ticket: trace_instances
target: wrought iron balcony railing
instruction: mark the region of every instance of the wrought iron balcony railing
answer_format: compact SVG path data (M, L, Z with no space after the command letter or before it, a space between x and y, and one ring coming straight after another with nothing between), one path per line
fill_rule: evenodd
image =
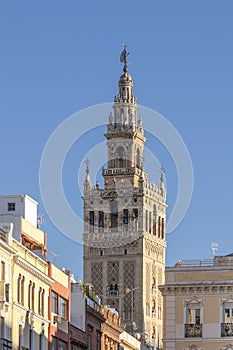
M221 323L221 337L233 337L233 323Z
M188 337L202 337L202 324L185 324L185 335L186 339Z
M11 350L12 348L12 341L8 340L4 338L0 338L0 349L3 350Z

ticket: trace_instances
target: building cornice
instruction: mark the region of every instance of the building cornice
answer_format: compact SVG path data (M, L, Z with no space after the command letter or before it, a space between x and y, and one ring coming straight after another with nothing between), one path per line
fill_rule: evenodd
M54 282L54 280L38 269L30 264L30 263L25 260L21 257L19 256L15 262L16 265L18 265L36 277L41 280L49 286L51 286Z
M174 295L195 294L193 295L207 294L216 295L221 293L222 294L226 294L233 293L233 280L229 281L220 281L216 282L214 281L209 281L185 283L177 282L176 284L172 285L173 284L159 286L160 291L161 291L164 296L169 295Z
M0 239L0 247L1 247L6 250L9 252L7 253L14 254L17 252L17 251L4 241Z

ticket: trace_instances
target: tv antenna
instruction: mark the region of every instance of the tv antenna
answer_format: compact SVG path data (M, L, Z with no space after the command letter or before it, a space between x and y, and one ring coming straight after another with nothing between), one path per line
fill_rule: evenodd
M218 243L214 242L212 242L211 247L212 248L213 258L215 256L218 249Z

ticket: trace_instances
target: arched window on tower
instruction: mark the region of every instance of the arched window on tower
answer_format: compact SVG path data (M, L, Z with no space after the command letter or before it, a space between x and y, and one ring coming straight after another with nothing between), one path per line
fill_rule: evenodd
M103 211L99 211L99 221L98 225L100 230L104 228L104 212Z
M123 212L123 224L126 225L128 224L128 220L129 216L128 213L128 209L124 209Z
M164 239L165 235L165 221L163 217L162 219L162 228L161 226L162 233L162 237L160 238Z
M90 211L89 214L89 218L90 232L93 232L94 230L94 219L95 219L94 215L94 211Z
M155 235L155 237L157 232L156 227L156 205L154 205L153 208L153 235Z
M160 239L161 235L161 218L159 215L158 220L158 236Z
M138 211L138 209L136 208L134 209L133 210L133 215L132 220L133 218L133 230L136 231L138 230L138 214L139 216Z
M149 233L151 233L152 221L152 214L150 210L149 212Z
M148 232L148 210L146 210L145 223L145 227L147 234Z
M125 151L123 147L122 146L118 146L120 147L117 147L116 152L115 167L118 168L122 168L126 167L126 162Z
M117 201L114 200L110 202L111 216L111 227L112 229L117 228L118 228L118 206Z

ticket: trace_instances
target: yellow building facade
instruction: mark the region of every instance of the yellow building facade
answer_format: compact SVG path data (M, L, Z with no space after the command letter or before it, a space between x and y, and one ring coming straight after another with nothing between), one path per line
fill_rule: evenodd
M124 331L120 334L120 345L119 350L140 350L141 348L141 342L137 339L128 333Z
M7 244L7 235L4 229L0 228L0 349L11 349L12 345L12 292L11 288L12 282L12 261L14 254L14 249Z
M180 261L173 267L166 268L165 281L165 285L159 287L163 294L164 306L164 329L163 350L233 350L233 255L226 256L215 257L213 261L190 261L186 262Z
M49 293L51 286L54 282L48 275L48 264L44 257L44 260L25 246L30 240L31 244L36 241L36 248L41 247L44 249L44 232L34 226L21 217L20 219L21 237L24 241L25 245L13 237L14 225L11 223L2 223L0 229L0 262L1 266L0 273L0 304L1 326L1 349L26 350L48 350L48 334L50 322L48 308ZM26 236L30 239L25 241Z
M48 302L50 287L54 281L48 277L48 267L47 263L29 250L16 240L12 239L12 246L15 251L15 255L13 259L12 284L12 341L13 349L29 349L48 350L48 333L49 325Z

